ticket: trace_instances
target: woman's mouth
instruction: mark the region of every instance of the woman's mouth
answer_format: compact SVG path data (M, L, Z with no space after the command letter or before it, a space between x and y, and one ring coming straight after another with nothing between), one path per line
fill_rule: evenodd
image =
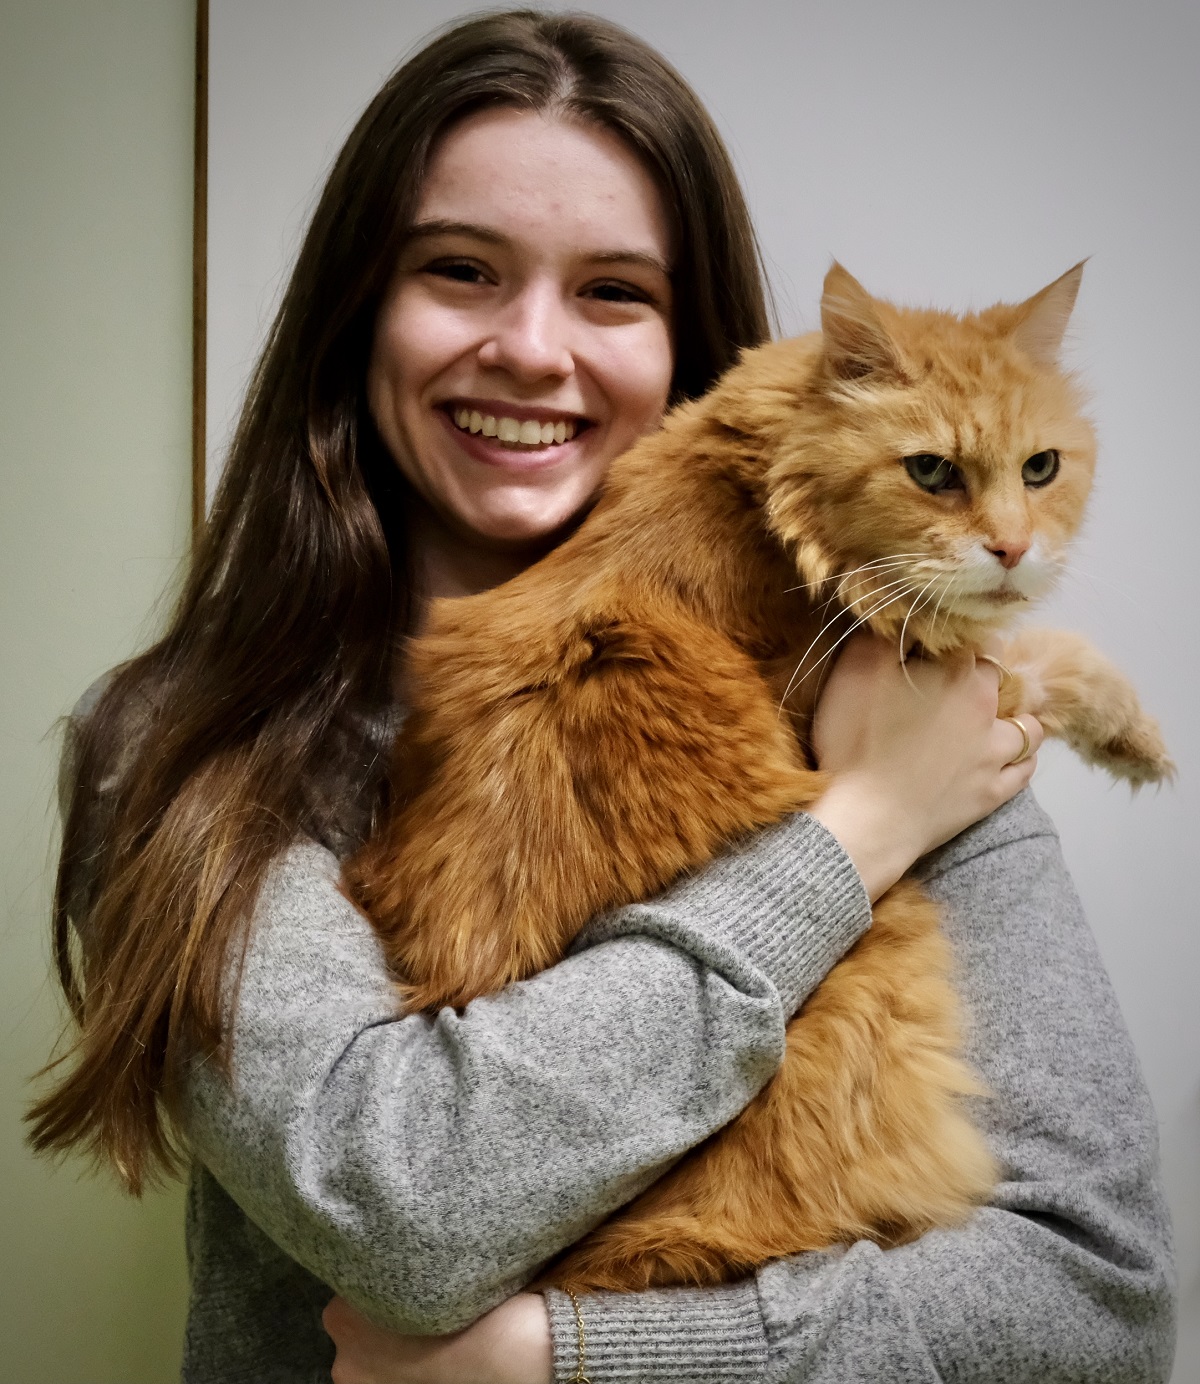
M461 432L493 440L495 444L521 451L534 451L558 446L574 438L579 428L579 420L561 418L550 415L539 418L517 418L499 413L494 414L460 406L451 406L445 410L453 425Z

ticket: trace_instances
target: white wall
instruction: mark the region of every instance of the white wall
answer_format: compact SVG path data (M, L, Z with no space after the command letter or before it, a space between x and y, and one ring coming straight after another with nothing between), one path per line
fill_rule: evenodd
M57 752L53 724L97 674L145 643L154 630L154 609L188 540L190 452L192 0L3 0L0 11L0 1106L0 1380L12 1384L160 1384L178 1375L185 1295L181 1199L178 1190L133 1204L106 1179L84 1179L76 1162L57 1168L34 1160L23 1146L19 1115L31 1094L25 1080L47 1059L60 1010L48 973L48 899L54 815L51 802Z
M708 0L594 0L589 7L633 28L671 57L710 105L734 152L747 185L788 332L812 326L821 277L833 254L879 294L958 308L1023 297L1090 254L1070 354L1093 392L1103 457L1088 530L1051 618L1089 633L1132 674L1161 720L1182 772L1176 789L1134 800L1061 753L1047 752L1037 788L1056 820L1150 1082L1162 1126L1165 1177L1176 1220L1183 1301L1178 1383L1200 1378L1200 1026L1194 1016L1200 940L1190 863L1200 823L1195 528L1200 512L1193 399L1200 370L1195 230L1200 221L1200 9L1193 1L1019 0L996 6L949 0L844 0L822 3ZM214 462L319 178L367 99L408 48L466 7L439 0L213 0L209 412Z

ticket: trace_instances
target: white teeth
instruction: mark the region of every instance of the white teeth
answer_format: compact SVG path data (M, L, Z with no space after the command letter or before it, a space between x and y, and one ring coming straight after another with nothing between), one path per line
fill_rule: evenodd
M509 417L498 417L463 407L456 407L452 413L453 421L461 430L487 437L495 437L501 442L526 446L547 446L571 440L577 433L576 422L564 420L540 422L536 420L519 420Z

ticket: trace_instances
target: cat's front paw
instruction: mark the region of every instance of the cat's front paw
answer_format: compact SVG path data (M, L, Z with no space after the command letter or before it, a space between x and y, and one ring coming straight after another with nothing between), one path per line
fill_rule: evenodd
M1125 724L1113 735L1101 742L1077 747L1086 759L1126 782L1135 790L1149 784L1172 783L1177 775L1176 767L1168 753L1157 723L1149 716L1141 716Z
M1013 683L1001 692L1020 701L1020 708L1039 717L1047 733L1064 741L1087 763L1104 769L1133 788L1173 781L1176 771L1156 721L1143 711L1134 688L1124 674L1079 634L1034 628L1021 631L1008 641L1002 658L1014 671Z

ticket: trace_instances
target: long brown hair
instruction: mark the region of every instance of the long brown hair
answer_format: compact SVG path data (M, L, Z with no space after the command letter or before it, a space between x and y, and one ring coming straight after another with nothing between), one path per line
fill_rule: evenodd
M364 383L375 317L405 235L434 143L456 121L488 104L547 110L606 126L627 141L654 175L675 226L675 399L698 396L747 347L767 338L768 323L757 247L737 179L715 128L690 88L652 49L620 28L593 17L520 11L473 18L442 33L395 72L362 115L329 176L253 379L208 523L199 539L179 604L161 641L113 674L94 708L71 727L65 760L68 802L52 913L57 971L77 1025L56 1086L29 1113L31 1144L40 1151L80 1147L114 1166L130 1191L176 1164L172 1087L188 1054L223 1057L225 1019L251 910L270 860L299 833L334 843L366 833L382 770L369 730L386 716L394 632L406 626L411 599L402 524L406 491L369 418Z

